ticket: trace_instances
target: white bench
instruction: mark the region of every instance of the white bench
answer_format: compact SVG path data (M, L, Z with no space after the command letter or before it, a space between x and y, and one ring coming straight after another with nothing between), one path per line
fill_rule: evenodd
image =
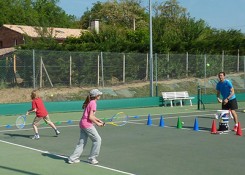
M166 101L170 101L170 104L172 108L173 106L173 101L178 100L180 101L181 108L183 105L183 101L185 100L189 100L190 102L190 106L192 106L192 99L196 98L194 97L190 97L187 91L180 91L178 92L162 92L162 97L164 101L164 105L166 106Z

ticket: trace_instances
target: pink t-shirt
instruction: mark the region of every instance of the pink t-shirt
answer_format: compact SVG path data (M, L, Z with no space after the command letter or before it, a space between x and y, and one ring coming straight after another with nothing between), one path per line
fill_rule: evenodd
M91 100L85 109L83 113L83 115L80 121L80 128L89 128L93 126L93 124L91 120L89 118L90 111L93 111L95 114L96 108L96 102L95 100Z

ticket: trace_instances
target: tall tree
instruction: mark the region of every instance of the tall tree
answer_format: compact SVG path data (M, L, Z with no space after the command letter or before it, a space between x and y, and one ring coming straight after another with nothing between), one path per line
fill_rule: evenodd
M180 6L176 0L170 0L163 3L158 4L154 4L154 12L155 10L153 29L154 40L157 44L158 45L162 45L163 43L164 47L160 50L159 49L160 52L165 51L163 52L170 51L174 51L177 49L179 49L179 45L182 40L181 39L181 32L180 27L181 19L185 18L188 14L186 13L186 9Z
M75 16L67 15L64 10L60 8L57 4L60 0L3 0L5 1L0 1L0 25L5 24L17 24L22 25L41 26L64 27L77 27Z
M66 14L61 8L56 5L59 1L60 0L35 0L33 4L33 7L35 11L39 12L39 25L42 26L62 27L72 27L75 20L75 16L71 16Z
M92 7L92 9L85 12L81 19L81 23L83 27L84 28L88 27L91 20L98 19L104 24L109 25L131 29L138 28L146 27L147 25L146 20L147 22L147 16L145 12L145 9L140 5L141 1L139 0L112 0L104 3L98 2Z

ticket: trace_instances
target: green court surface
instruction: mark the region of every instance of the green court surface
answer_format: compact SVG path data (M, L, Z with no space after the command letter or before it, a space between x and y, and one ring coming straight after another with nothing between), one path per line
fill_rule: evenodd
M11 174L18 175L24 174L35 175L64 175L68 174L75 175L79 174L96 175L121 175L126 174L149 175L200 175L215 174L230 175L232 174L241 175L245 173L245 168L244 164L245 160L245 137L236 135L237 134L231 131L227 134L214 135L210 133L211 128L216 110L197 110L196 106L186 106L168 107L141 108L133 109L121 109L130 116L129 123L124 126L119 127L108 125L98 129L102 139L102 144L100 156L98 157L99 165L91 165L86 162L91 146L90 140L81 157L81 162L77 164L66 164L66 158L73 152L79 137L79 131L78 122L81 116L80 112L72 113L53 113L49 115L62 133L56 138L54 131L47 126L42 124L40 127L40 140L32 140L33 133L30 124L34 116L28 116L27 123L29 124L23 129L15 129L14 123L16 116L0 116L0 139L1 155L0 174L11 175ZM121 110L106 110L97 112L98 118L108 118ZM239 112L239 118L242 127L245 126L245 113ZM183 122L182 129L176 127L178 119ZM198 126L198 131L194 130L194 122L196 118ZM161 115L163 118L164 125L159 126ZM230 128L234 125L233 121L230 121ZM216 120L217 128L219 122Z

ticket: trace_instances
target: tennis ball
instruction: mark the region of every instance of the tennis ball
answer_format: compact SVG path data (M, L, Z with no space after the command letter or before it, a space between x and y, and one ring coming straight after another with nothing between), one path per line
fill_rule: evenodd
M53 94L49 95L52 97L53 97Z
M182 125L184 125L184 122L182 122Z
M209 63L206 64L208 68L210 65Z

